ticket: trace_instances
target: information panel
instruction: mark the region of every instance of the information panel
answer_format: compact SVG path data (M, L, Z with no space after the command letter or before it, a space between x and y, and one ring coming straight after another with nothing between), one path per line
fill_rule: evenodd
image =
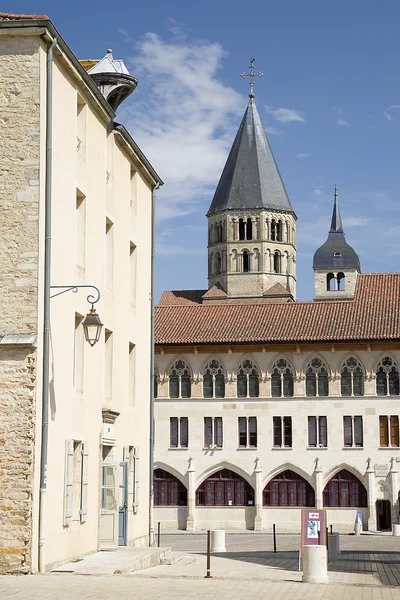
M308 545L326 545L326 510L324 509L319 510L313 509L302 509L301 514L302 521L301 522L301 546Z

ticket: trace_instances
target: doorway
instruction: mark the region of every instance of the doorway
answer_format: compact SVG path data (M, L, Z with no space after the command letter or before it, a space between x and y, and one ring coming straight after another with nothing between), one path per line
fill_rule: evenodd
M119 498L119 516L118 539L118 546L127 546L127 535L128 513L128 462L120 462L121 471L120 471Z
M391 504L389 500L377 500L376 504L377 518L377 529L383 531L391 529Z
M118 518L116 488L117 466L113 461L114 457L114 451L113 447L109 447L103 446L103 456L101 486L101 507L100 530L100 546L102 549L118 547Z

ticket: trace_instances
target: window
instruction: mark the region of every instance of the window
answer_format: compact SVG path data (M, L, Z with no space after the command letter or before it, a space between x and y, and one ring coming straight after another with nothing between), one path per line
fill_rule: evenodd
M257 448L257 417L238 417L238 446L241 448Z
M254 365L253 362L248 359L245 359L239 368L237 376L237 397L259 397L259 378L258 371Z
M65 477L64 498L64 525L67 526L74 520L82 523L87 520L88 504L87 505L88 482L88 443L86 442L71 440L66 440L66 447Z
M275 251L273 257L273 269L275 273L280 273L281 271L281 256L279 251Z
M292 448L292 419L289 415L284 417L273 417L273 447L285 447Z
M292 506L315 507L315 493L313 488L304 478L290 470L286 470L275 477L268 483L263 492L263 506Z
M170 398L191 398L191 381L189 368L183 360L177 360L174 365L170 373L169 378L169 394Z
M342 470L330 479L330 480L325 487L323 494L323 503L325 507L367 507L367 493L364 485L360 482L356 476L346 470Z
M344 291L345 289L345 277L344 273L338 273L337 276L337 290L340 291Z
M221 257L220 253L217 253L216 256L216 275L220 275L221 274L222 264Z
M170 448L188 448L188 417L170 417Z
M327 416L308 416L308 447L327 447Z
M203 376L203 398L225 398L225 377L224 372L218 360L213 359L209 363L207 367Z
M252 222L250 218L248 218L246 222L246 239L248 240L252 240Z
M376 374L376 392L378 396L399 395L399 372L396 363L389 357L385 357L380 362Z
M285 359L279 359L275 364L272 370L271 379L271 393L272 397L293 397L293 371L291 367Z
M254 505L254 490L241 476L227 469L223 469L209 477L200 485L196 491L196 506L241 506Z
M243 272L249 272L250 270L250 261L249 252L245 250L243 252Z
M223 426L222 417L204 417L204 448L222 448L223 444Z
M306 394L308 397L317 396L328 396L329 392L328 375L327 369L319 358L314 358L309 365L306 374Z
M239 220L239 240L245 240L245 223L243 219L241 217Z
M335 291L335 277L333 273L328 273L326 277L327 277L327 291Z
M363 447L363 423L362 416L344 416L343 419L344 443L344 447Z
M353 357L346 358L347 359L342 367L341 376L341 392L342 396L364 396L364 375L363 370L359 362Z
M187 489L178 479L171 474L161 469L156 469L154 472L154 506L187 506Z
M274 220L276 219L272 219L271 224L271 235L270 237L271 241L282 241L282 222L281 220L277 221Z
M399 419L398 415L394 415L390 416L379 416L380 440L380 447L399 447Z

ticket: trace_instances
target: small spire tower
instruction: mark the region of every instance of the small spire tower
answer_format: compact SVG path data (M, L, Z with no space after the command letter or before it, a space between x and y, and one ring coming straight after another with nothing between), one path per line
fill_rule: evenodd
M221 290L226 293L227 298L261 299L267 297L294 299L296 292L296 217L291 205L272 152L254 100L255 77L261 77L263 73L255 73L254 59L250 60L249 73L242 73L241 77L249 77L250 92L248 105L228 157L208 212L208 266L209 298L215 286L219 291L216 296L221 297Z

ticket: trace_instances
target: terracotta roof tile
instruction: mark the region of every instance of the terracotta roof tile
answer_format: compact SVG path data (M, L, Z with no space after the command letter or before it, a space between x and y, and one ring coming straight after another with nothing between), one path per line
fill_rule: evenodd
M181 306L195 304L202 304L202 296L205 294L206 290L182 290L178 291L165 291L162 295L158 306L174 306L179 305Z
M8 13L0 12L0 21L11 20L9 21L18 20L37 20L35 19L44 20L49 20L49 17L47 15L27 14Z
M162 302L156 308L156 327L155 336L156 344L249 343L309 342L314 341L325 342L384 340L400 340L400 273L380 273L378 274L363 274L358 277L354 300L345 301L291 302L284 303L202 304L188 298L198 298L199 291L164 293L169 302ZM172 303L169 294L179 294L186 299L185 304Z

